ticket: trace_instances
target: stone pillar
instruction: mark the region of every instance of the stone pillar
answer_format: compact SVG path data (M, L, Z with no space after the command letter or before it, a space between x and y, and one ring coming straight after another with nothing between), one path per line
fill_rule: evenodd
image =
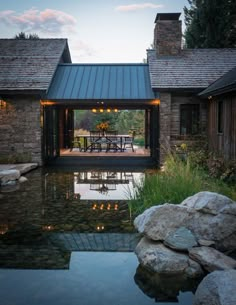
M0 142L0 162L5 162L13 163L17 162L22 163L31 162L35 162L42 166L42 146L41 148L42 135L40 123L40 99L34 96L15 96L12 98L6 98L6 109L2 109L0 113L0 135L1 133Z
M171 147L170 143L171 137L171 93L160 93L160 107L159 105L160 116L159 114L160 122L160 164L163 164L166 154L170 151Z

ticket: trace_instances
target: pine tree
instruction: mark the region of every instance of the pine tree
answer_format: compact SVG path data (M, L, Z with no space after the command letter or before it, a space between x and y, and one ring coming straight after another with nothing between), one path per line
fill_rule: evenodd
M36 34L35 33L27 35L25 32L21 32L17 34L16 34L14 38L15 39L30 39L32 40L39 39L39 36Z
M236 7L235 0L188 0L191 8L184 7L186 29L185 34L186 46L189 48L213 48L236 47Z

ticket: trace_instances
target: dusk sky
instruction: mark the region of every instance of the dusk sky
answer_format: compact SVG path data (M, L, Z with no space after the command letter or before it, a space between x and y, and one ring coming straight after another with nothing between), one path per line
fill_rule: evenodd
M76 0L1 0L0 3L0 38L13 38L18 32L34 33L38 34L40 38L68 38L68 41L73 63L79 62L84 63L97 63L101 62L112 63L121 62L126 63L141 62L146 56L146 49L149 48L153 40L154 21L157 13L182 12L181 18L184 26L184 20L183 7L188 4L187 0L163 0L146 2L142 0Z

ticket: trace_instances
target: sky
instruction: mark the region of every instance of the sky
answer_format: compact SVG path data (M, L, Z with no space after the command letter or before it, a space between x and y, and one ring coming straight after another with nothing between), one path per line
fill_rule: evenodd
M184 30L184 18L183 7L188 5L188 0L156 0L119 0L0 0L0 38L12 38L18 33L22 31L28 34L35 33L41 38L67 38L73 63L139 63L146 59L146 49L150 48L153 41L154 22L157 13L168 13L181 12L182 26Z

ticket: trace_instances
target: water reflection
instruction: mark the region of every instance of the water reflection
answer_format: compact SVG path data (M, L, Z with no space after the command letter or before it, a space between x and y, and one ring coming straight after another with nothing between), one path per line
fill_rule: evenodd
M17 191L6 193L2 193L1 202L0 229L0 234L4 234L9 230L16 230L23 223L33 224L39 227L44 231L65 232L69 231L90 232L134 232L133 219L127 203L128 192L133 192L135 186L135 182L141 179L145 174L141 172L107 171L66 171L62 172L51 169L39 169L27 174L28 182L21 184Z
M146 295L155 300L155 302L166 302L179 303L179 299L181 292L191 292L195 293L197 287L202 279L203 278L195 279L187 278L181 275L169 275L161 274L154 273L148 270L144 266L139 265L136 271L134 278L135 282L138 286Z

